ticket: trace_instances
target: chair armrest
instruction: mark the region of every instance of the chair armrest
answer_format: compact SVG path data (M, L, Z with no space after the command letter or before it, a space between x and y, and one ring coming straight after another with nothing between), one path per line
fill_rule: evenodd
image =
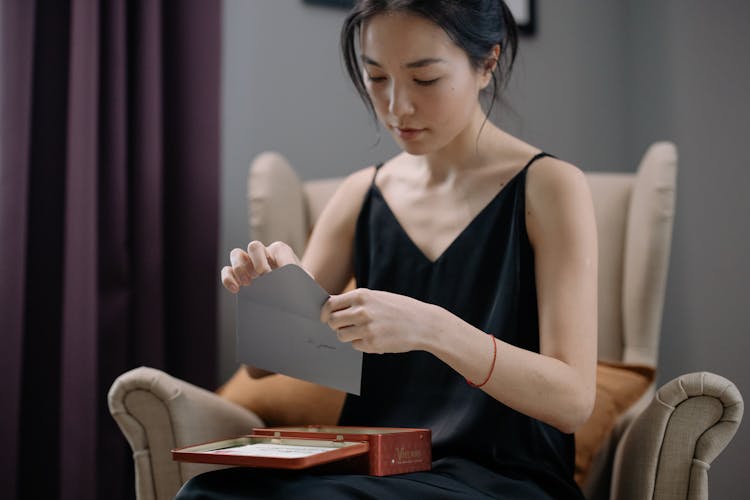
M254 427L263 426L263 422L251 412L211 392L170 376L162 371L146 367L140 367L127 372L116 379L109 391L108 400L110 411L132 448L135 465L136 495L137 499L162 499L173 498L183 483L198 474L218 467L210 465L174 462L171 457L171 449L245 433Z
M665 500L684 499L708 499L708 470L712 462L732 439L741 421L743 413L743 400L735 385L723 377L707 372L684 374L662 386L649 406L639 415L628 429L619 444L614 463L611 499L616 500L645 499Z

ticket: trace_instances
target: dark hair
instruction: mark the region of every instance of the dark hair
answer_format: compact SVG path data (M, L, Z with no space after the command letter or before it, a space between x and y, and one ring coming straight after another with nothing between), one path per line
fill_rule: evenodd
M500 45L500 57L492 77L492 95L487 115L488 117L501 89L507 83L516 56L518 44L518 28L511 12L503 0L359 0L347 16L340 34L340 45L346 69L360 96L375 117L375 110L367 92L363 78L359 59L356 52L355 40L364 22L378 14L390 11L408 12L426 18L441 27L458 47L465 51L473 68L480 69L485 63L495 45Z

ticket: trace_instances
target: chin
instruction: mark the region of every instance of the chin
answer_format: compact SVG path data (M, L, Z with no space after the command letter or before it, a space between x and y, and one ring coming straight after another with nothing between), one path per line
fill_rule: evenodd
M435 137L433 134L426 137L422 137L418 140L414 140L410 141L404 140L396 134L392 134L393 137L398 146L405 152L412 155L425 155L434 153L441 150L446 147L446 143L442 142L442 137Z
M412 155L422 155L427 154L431 152L435 149L429 142L423 141L407 141L401 140L398 136L394 135L394 140L402 150Z
M423 155L431 152L431 149L422 144L406 143L406 144L399 142L399 144L402 150L412 155Z

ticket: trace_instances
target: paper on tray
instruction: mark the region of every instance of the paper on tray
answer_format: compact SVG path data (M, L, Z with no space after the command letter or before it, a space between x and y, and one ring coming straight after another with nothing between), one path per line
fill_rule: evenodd
M360 394L362 362L362 353L353 349L349 343L342 343L328 326L320 321L320 309L329 296L303 269L295 265L287 265L255 279L251 286L243 287L237 295L237 358L239 362L345 391L356 395Z
M267 443L257 443L214 450L208 450L201 453L222 454L229 454L247 456L282 458L301 458L332 451L332 447L322 447L291 445L283 445Z

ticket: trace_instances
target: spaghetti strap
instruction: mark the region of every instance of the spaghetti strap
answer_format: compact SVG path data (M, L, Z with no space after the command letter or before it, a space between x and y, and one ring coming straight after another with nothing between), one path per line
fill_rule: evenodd
M547 157L556 158L555 156L548 153L542 151L542 152L538 153L529 160L522 170L525 170L538 160L542 158Z
M382 167L384 163L382 162L375 165L375 171L372 178L371 185L372 186L376 185L375 184L375 180L380 169Z

